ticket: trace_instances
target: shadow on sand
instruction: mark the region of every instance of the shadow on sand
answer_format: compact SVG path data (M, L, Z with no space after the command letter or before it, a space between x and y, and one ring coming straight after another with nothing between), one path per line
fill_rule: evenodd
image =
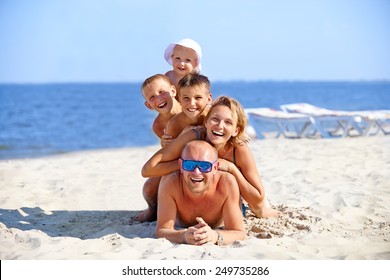
M23 231L32 230L39 230L52 237L73 237L83 239L81 240L100 238L106 235L117 233L126 238L134 238L138 237L143 238L154 238L154 232L155 222L149 223L141 223L133 220L133 217L140 211L97 211L99 210L71 211L62 210L56 211L46 211L38 207L33 208L25 207L17 209L0 209L0 223L2 223L8 228L16 228Z

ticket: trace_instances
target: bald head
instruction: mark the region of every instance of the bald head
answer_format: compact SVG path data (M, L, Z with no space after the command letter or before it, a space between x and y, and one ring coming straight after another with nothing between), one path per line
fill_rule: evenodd
M207 142L202 140L195 140L188 143L187 143L182 152L181 157L184 159L199 160L203 160L207 161L212 162L216 161L218 158L218 154L216 149Z

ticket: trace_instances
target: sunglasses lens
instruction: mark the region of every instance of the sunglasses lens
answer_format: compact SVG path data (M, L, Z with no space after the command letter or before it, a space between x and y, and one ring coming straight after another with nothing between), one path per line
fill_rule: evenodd
M209 162L201 161L202 162L198 162L198 167L201 172L207 172L211 171L211 166L213 165Z
M203 173L210 172L212 168L212 163L205 161L199 161L187 160L183 160L182 167L185 171L194 171L194 170L197 166L199 170Z
M184 170L189 171L193 171L196 167L196 163L193 161L189 160L185 160L184 159L183 164L182 166Z

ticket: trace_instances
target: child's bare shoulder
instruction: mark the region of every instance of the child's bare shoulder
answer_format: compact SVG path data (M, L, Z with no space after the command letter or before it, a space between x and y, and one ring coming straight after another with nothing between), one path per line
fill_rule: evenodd
M166 76L172 81L174 78L174 74L175 74L173 70L169 70L169 71L165 73L165 77Z
M170 120L164 120L159 116L157 116L154 121L152 127L153 130L156 135L160 138L161 138L164 133L165 128Z
M168 122L168 124L173 123L179 123L183 121L184 119L185 121L186 116L184 112L179 112L179 113L172 117Z

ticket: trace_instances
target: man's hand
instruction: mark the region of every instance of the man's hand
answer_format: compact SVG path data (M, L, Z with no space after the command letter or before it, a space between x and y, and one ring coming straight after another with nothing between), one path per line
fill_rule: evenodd
M216 243L217 239L217 233L213 230L211 228L201 217L197 217L196 219L198 223L194 226L188 228L186 232L184 237L187 244L199 245L203 245L210 242L212 243Z

